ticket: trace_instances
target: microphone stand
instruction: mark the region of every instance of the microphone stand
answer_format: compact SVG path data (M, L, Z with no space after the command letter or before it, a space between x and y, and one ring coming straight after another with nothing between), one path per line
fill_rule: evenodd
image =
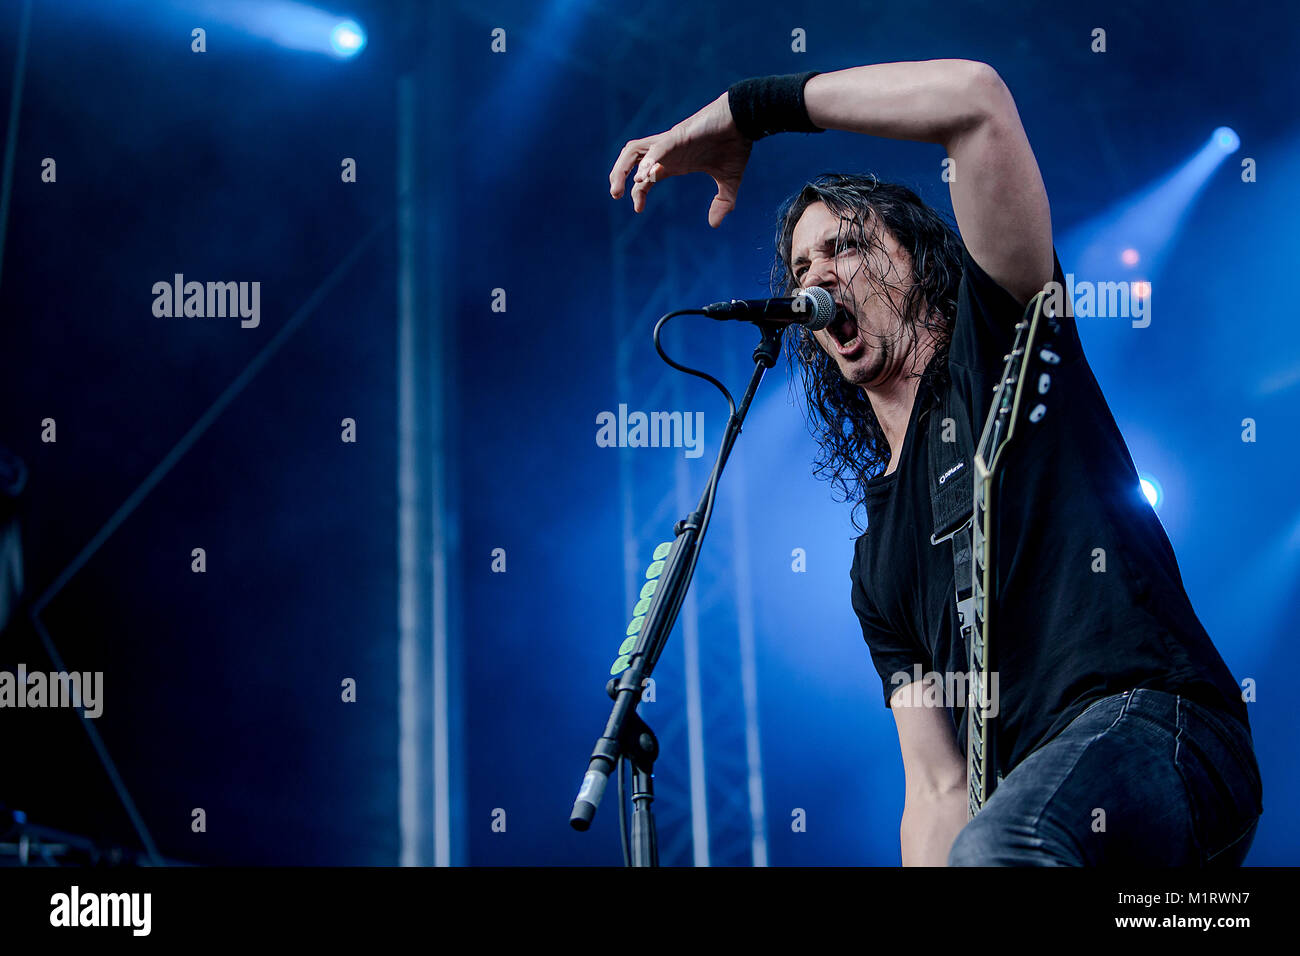
M650 675L662 652L688 590L711 515L718 482L764 373L775 365L780 352L784 323L756 320L762 338L752 353L755 368L739 407L731 412L710 477L696 510L674 524L674 540L664 561L663 571L646 614L639 637L620 678L607 681L606 691L614 702L608 722L591 755L589 765L571 813L570 824L576 830L587 831L620 755L632 761L634 772L630 866L659 866L656 831L651 806L653 799L653 766L659 752L656 735L636 712L643 680ZM668 359L660 350L666 361L679 368L707 378Z

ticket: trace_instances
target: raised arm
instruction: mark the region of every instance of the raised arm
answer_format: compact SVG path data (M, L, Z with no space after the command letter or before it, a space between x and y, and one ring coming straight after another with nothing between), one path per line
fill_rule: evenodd
M935 60L868 65L814 76L804 85L804 104L813 123L822 128L941 144L951 159L951 195L958 227L973 259L1023 304L1053 277L1053 262L1050 214L1044 184L1009 90L989 65L967 60ZM610 197L623 197L627 176L635 171L632 196L635 212L643 211L649 191L664 178L702 171L714 177L718 189L709 211L709 224L717 228L733 208L753 143L738 132L725 92L707 106L662 133L627 142L610 172Z
M869 65L813 76L804 87L805 104L811 121L819 127L884 137L942 144L951 160L951 197L958 228L973 259L997 282L1024 304L1053 277L1053 260L1050 212L1044 184L1011 94L995 70L987 64L966 60L936 60Z

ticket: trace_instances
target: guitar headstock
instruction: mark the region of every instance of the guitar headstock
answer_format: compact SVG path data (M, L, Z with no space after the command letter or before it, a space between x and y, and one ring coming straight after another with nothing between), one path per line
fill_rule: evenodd
M1012 350L1005 356L1003 374L994 389L992 408L974 456L991 473L1002 449L1022 427L1037 425L1048 413L1052 381L1062 359L1056 345L1061 326L1045 290L1034 295L1026 307L1024 316L1016 326Z

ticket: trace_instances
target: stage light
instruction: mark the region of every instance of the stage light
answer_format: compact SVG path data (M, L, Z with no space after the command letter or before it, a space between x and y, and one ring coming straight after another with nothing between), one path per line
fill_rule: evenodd
M1235 131L1225 126L1217 128L1214 132L1213 139L1216 145L1226 153L1230 153L1234 152L1239 148L1240 140Z
M1142 493L1153 509L1158 508L1162 500L1162 491L1158 482L1153 478L1147 475L1142 475L1140 478L1140 484Z
M349 57L354 56L362 50L366 43L365 33L358 23L351 20L346 20L336 25L331 32L330 37L331 47L335 54L341 57Z
M1142 282L1134 282L1132 293L1141 302L1150 302L1152 281L1160 274L1195 202L1213 174L1238 145L1236 134L1225 126L1213 131L1195 152L1165 176L1069 231L1058 243L1061 264L1073 263L1073 288L1088 288L1084 283L1112 282L1120 270L1134 268L1140 261L1143 271ZM1134 327L1143 328L1151 316L1120 315L1107 317L1136 319ZM1093 366L1099 378L1105 374L1104 355L1102 367ZM1117 254L1121 265L1115 267Z
M286 49L326 55L340 61L352 59L362 52L367 43L366 32L358 22L345 16L341 11L328 11L299 0L185 0L195 13L210 22L227 25L249 36L266 40Z

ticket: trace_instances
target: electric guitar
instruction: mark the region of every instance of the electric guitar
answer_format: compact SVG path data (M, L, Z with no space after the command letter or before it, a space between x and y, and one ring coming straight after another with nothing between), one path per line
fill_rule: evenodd
M972 571L973 576L972 605L961 617L969 657L967 715L968 819L976 816L998 784L996 719L988 713L993 704L989 676L996 673L994 604L999 587L996 574L998 564L993 531L996 516L997 484L1001 478L1000 463L1007 446L1024 432L1032 429L1045 417L1054 368L1062 361L1054 343L1061 328L1043 291L1032 298L1015 330L1016 334L980 438L973 460Z

